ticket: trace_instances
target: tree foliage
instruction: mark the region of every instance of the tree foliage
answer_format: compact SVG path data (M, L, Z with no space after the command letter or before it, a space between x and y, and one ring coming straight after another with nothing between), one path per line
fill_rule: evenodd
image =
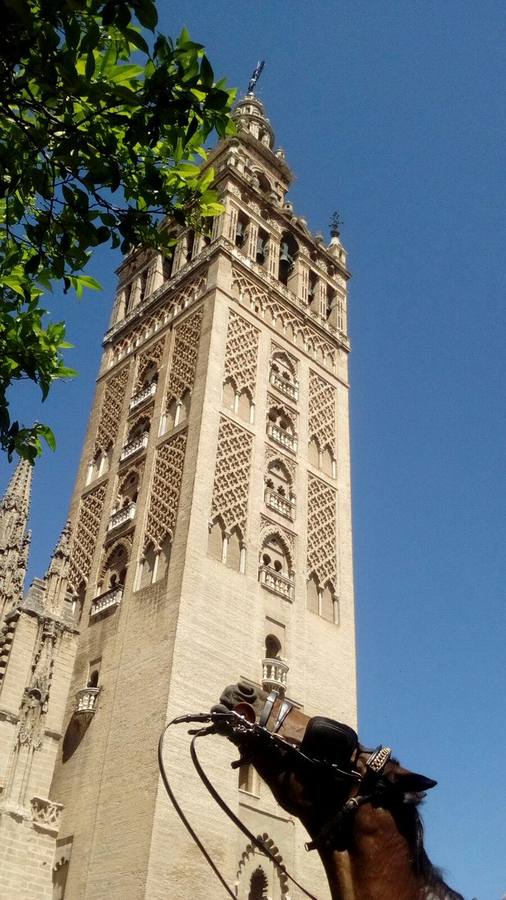
M201 171L196 158L205 158L203 143L214 129L221 137L231 130L230 110L234 94L215 78L202 46L193 42L185 29L176 41L156 33L157 15L154 0L4 0L0 45L0 445L10 454L15 451L32 460L41 452L41 437L54 446L51 430L41 423L25 429L11 419L7 393L14 382L27 377L40 386L44 399L53 381L74 374L64 365L65 324L46 324L40 297L58 283L81 294L84 288L98 288L98 284L83 272L94 246L107 242L127 253L134 246L168 247L172 239L170 229L160 227L161 219L202 227L203 220L222 211L211 188L213 171Z

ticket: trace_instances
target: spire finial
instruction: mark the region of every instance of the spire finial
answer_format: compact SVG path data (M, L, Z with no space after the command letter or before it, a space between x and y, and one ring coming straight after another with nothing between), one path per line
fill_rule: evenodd
M331 238L339 238L340 234L340 228L343 222L338 211L334 211L331 217L330 222L330 232Z
M265 60L259 60L256 67L253 72L248 84L248 94L253 93L255 87L259 79L265 65Z
M27 526L29 514L33 469L29 461L23 459L18 464L11 478L4 496L0 502L0 547L13 539L20 541ZM15 526L11 515L9 515L14 509L17 513Z

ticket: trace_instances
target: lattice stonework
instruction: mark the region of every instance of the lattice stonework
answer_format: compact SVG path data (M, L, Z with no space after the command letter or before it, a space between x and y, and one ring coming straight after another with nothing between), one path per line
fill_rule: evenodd
M169 534L173 537L175 530L186 446L186 432L180 432L171 440L165 443L159 448L156 459L145 537L145 547L150 542L154 543L155 549L160 549L164 539Z
M336 552L337 510L336 506L337 492L317 478L308 474L308 545L307 568L308 576L315 573L322 588L329 583L334 593L337 593L337 556Z
M236 526L244 540L246 533L250 469L253 439L251 434L229 420L222 417L220 423L211 512L211 520L221 517L226 531L230 533Z
M310 439L316 437L321 451L327 446L331 451L334 458L336 458L336 422L335 418L336 398L336 392L334 387L316 374L310 370L309 377L309 417L308 430Z
M169 403L172 398L179 399L187 389L191 390L193 386L203 314L202 306L175 328L171 370L166 398Z
M142 388L142 379L147 367L153 363L158 367L163 353L164 345L164 337L145 350L139 355L136 381L134 389L134 393Z
M108 380L105 387L95 447L95 452L101 450L105 453L108 447L115 439L117 434L130 367L126 366Z
M278 329L283 332L290 326L293 331L295 341L300 340L308 352L320 353L325 366L329 368L334 368L336 360L336 347L322 337L317 330L305 323L304 318L286 306L271 294L259 287L245 276L233 269L232 276L232 286L241 302L247 305L255 312L258 307L264 316L267 311L274 320Z
M103 484L87 494L82 499L76 528L71 550L69 573L69 585L77 591L82 582L87 582L91 566L93 555L97 542L107 485Z
M240 393L247 389L253 401L255 392L259 333L251 324L234 312L230 312L225 353L225 370L224 374L225 380L232 379L236 389Z

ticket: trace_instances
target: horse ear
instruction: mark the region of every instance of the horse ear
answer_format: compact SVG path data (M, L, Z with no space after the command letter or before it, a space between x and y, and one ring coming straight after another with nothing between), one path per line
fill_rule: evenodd
M437 781L420 774L416 773L400 768L389 774L389 779L404 793L422 793L432 788L437 785Z

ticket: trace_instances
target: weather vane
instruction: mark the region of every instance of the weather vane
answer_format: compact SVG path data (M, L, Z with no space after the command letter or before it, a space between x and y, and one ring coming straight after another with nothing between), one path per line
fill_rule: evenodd
M258 61L257 65L249 81L248 86L248 93L253 93L254 88L258 81L263 70L265 64L265 60L261 60L263 61Z
M331 217L330 222L330 231L331 237L340 237L340 227L343 223L343 222L338 211L334 211Z

